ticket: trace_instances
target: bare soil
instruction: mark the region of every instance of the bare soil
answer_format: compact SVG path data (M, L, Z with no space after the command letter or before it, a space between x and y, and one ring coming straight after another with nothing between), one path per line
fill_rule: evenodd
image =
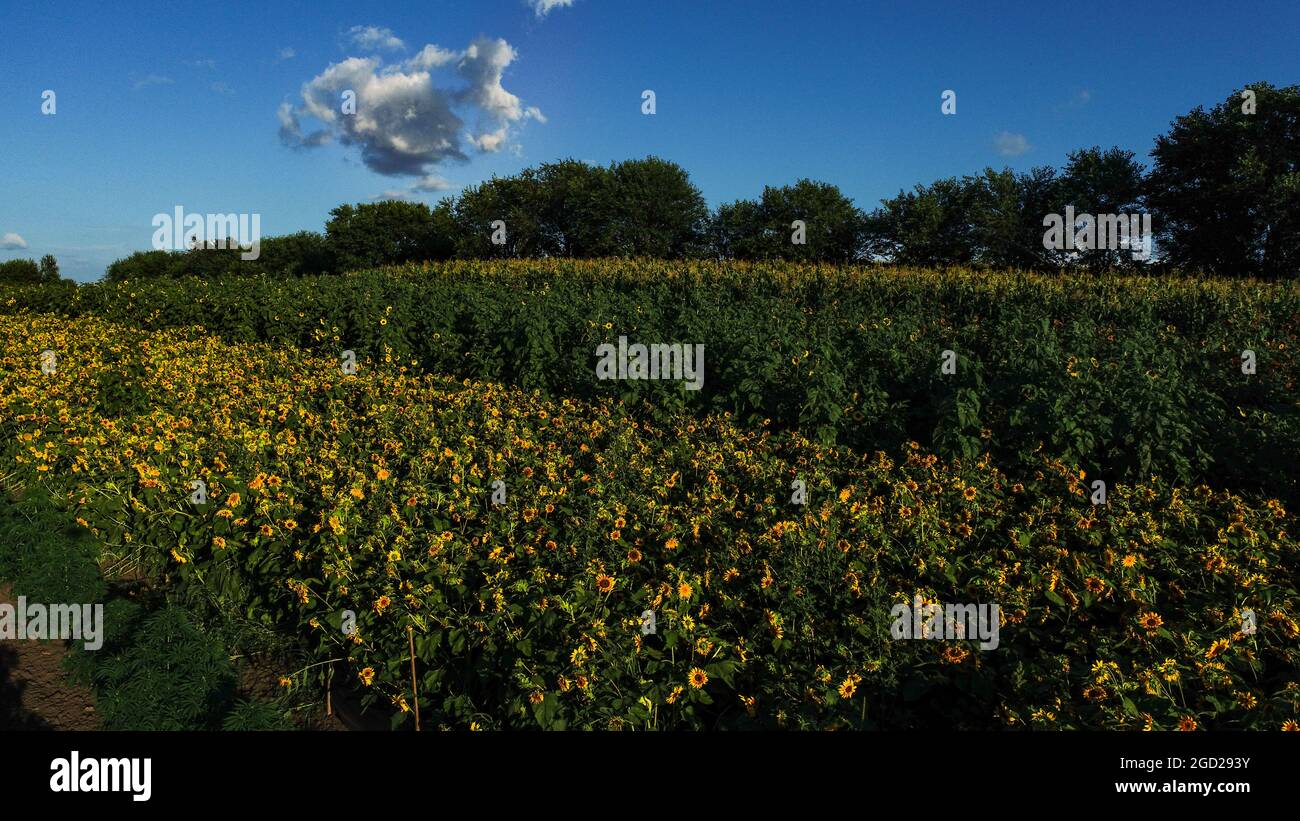
M62 666L62 661L69 652L64 641L0 640L0 731L19 730L96 730L100 724L95 709L94 695L90 689L70 681ZM0 603L16 604L8 586L0 587Z

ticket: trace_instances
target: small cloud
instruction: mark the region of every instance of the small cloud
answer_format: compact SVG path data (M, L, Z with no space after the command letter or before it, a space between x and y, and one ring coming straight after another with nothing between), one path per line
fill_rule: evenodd
M1014 157L1026 154L1032 147L1024 135L1003 131L996 136L993 143L995 148L1000 155L1006 157Z
M537 17L545 17L551 10L561 7L569 7L573 5L574 0L528 0L529 4L535 11Z
M500 150L505 142L508 135L507 126L502 126L496 130L475 135L471 133L467 135L468 141L482 152L487 153L494 153Z
M422 195L447 191L460 187L437 175L433 174L424 176L413 184L409 189L389 189L371 198L372 201L389 200L396 200L409 201L418 200Z
M1056 106L1055 110L1060 111L1078 109L1085 107L1091 102L1092 96L1092 92L1088 89L1081 89L1073 94L1067 101Z
M192 67L199 68L216 69L216 62L212 59L199 59L197 60L193 60L183 61L185 65Z
M215 93L226 96L234 96L236 92L223 82L215 82L210 85L210 89Z
M0 249L9 250L28 248L28 244L25 239L16 233L8 232L0 236Z
M436 175L428 175L419 180L413 187L413 191L428 192L437 192L449 190L453 188L453 184L440 176Z
M349 38L352 43L360 48L371 51L386 50L397 51L405 49L405 43L388 29L371 26L354 26L349 32Z
M279 50L277 55L276 62L285 61L296 57L296 51L291 47L284 47Z
M139 79L134 82L135 89L158 85L169 85L174 84L174 80L168 77L154 74L149 74L144 77Z

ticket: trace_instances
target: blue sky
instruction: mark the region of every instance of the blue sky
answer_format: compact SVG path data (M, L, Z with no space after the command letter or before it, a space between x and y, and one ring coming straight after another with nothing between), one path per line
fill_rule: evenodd
M372 201L390 192L428 201L462 186L568 156L599 164L652 154L683 164L712 206L805 177L833 182L864 208L919 182L1001 166L1059 165L1074 147L1120 145L1144 157L1173 118L1259 79L1283 86L1300 82L1300 4L1191 1L1087 4L823 1L715 0L574 0L539 14L535 0L496 0L366 3L321 1L310 3L7 3L0 17L0 260L56 254L66 277L94 280L113 259L150 247L157 213L258 213L263 236L321 227L339 203ZM318 120L311 107L361 82L360 107L387 120ZM957 92L957 115L942 116L939 97L946 88ZM42 91L56 91L56 114L41 114ZM657 93L654 116L640 113L644 89Z

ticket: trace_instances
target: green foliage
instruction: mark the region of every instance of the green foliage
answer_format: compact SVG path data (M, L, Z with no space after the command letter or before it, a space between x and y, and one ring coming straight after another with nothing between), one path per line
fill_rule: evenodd
M260 241L259 258L255 261L241 261L240 268L243 272L261 271L269 274L295 277L339 272L339 264L335 257L334 251L324 234L314 232L301 231L294 234L264 238Z
M478 185L465 188L450 207L455 231L455 251L458 258L489 258L529 256L543 256L548 242L563 241L566 229L571 233L576 229L565 220L548 229L543 224L543 220L554 218L560 210L555 203L546 203L536 170L527 169L518 176L502 178L495 177ZM502 245L492 242L497 221L505 223L505 241Z
M98 705L104 728L112 730L175 730L216 729L233 699L235 680L229 661L222 648L195 625L184 609L168 606L147 617L124 650L99 660L92 675L100 694Z
M103 603L102 645L96 650L86 650L80 642L71 642L64 665L72 679L95 687L105 729L132 730L189 729L264 730L289 729L291 725L273 703L254 700L231 705L235 673L219 642L196 625L189 613L168 605L151 613L138 600L111 593L99 567L100 546L86 529L74 523L42 489L35 487L0 502L0 583L12 584L13 594L40 603Z
M459 258L536 257L650 256L672 258L701 254L708 213L703 197L679 165L654 157L611 164L608 170L570 159L523 170L518 176L495 178L464 190L451 207ZM493 221L506 223L505 245L492 244Z
M239 732L256 731L273 731L294 729L292 724L286 720L283 714L274 704L259 700L241 700L231 710L222 722L222 730Z
M1277 88L1261 81L1231 95L1208 111L1201 107L1175 120L1169 133L1158 137L1153 151L1154 165L1147 181L1147 196L1162 238L1161 249L1175 265L1225 276L1291 277L1300 272L1300 86ZM1247 113L1243 91L1254 92L1254 112Z
M1097 147L1071 152L1067 166L1059 173L1051 167L1037 167L1025 173L987 168L979 175L945 179L883 201L882 206L867 219L867 247L872 254L906 264L931 266L976 265L994 269L1049 270L1072 267L1096 271L1136 267L1129 250L1095 250L1076 253L1044 249L1044 216L1064 213L1068 204L1079 214L1129 214L1141 207L1142 166L1134 161L1132 152L1114 148L1104 151Z
M759 202L743 200L720 206L708 230L714 256L721 258L848 262L858 258L863 250L865 225L863 216L835 185L803 179L793 185L781 187L766 187ZM795 221L804 222L803 243L794 243Z
M1189 722L1213 729L1273 729L1300 717L1296 517L1275 501L1157 477L1111 485L1106 505L1094 505L1080 464L1037 454L1009 475L982 446L995 368L987 361L962 366L925 424L951 430L966 457L942 460L907 442L897 457L817 445L804 436L712 415L640 419L612 395L590 403L400 371L376 358L342 381L332 360L282 346L226 345L193 328L152 333L98 319L27 316L0 319L0 356L14 361L65 338L77 339L81 374L53 382L32 368L1 373L12 413L3 420L9 441L48 441L40 466L11 448L0 463L5 474L55 490L108 546L131 540L165 564L169 592L210 589L274 628L302 637L312 658L293 683L322 685L331 670L357 682L367 702L409 720L412 637L422 719L427 728L1060 728L1167 729ZM220 644L172 607L148 618L125 649L113 652L92 676L106 690L100 709L111 727L214 726L229 700ZM997 603L1004 617L997 651L979 652L972 637L910 642L890 638L893 608L916 596L931 601ZM162 375L185 368L185 381L146 380L150 408L104 426L95 372L119 367L118 347ZM1023 326L1033 358L1055 363L1078 342L1044 317L1037 330ZM831 340L815 339L797 359L798 376L835 397L842 388L819 377ZM210 506L190 512L176 509L196 464L214 466ZM1128 404L1159 416L1168 397L1140 369ZM1077 421L1097 406L1060 407L1059 445L1090 447ZM1182 450L1182 432L1142 417L1149 458L1169 434ZM1149 352L1126 351L1141 369L1174 345L1160 336ZM484 503L497 475L510 483L504 506ZM917 334L916 317L899 312L881 324ZM638 617L648 607L656 612L656 634L643 635ZM1081 379L1088 368L1066 356L1064 379ZM1259 614L1258 634L1240 631L1246 607ZM786 495L795 479L807 483L806 505ZM339 630L344 610L355 612L359 634ZM42 417L45 403L63 403L65 419ZM160 429L177 435L157 449Z
M971 232L970 216L972 192L968 184L954 178L936 181L930 186L918 184L912 192L901 192L893 199L882 201L882 206L868 218L868 245L873 255L884 257L905 265L945 266L971 264L976 258Z
M1081 462L1112 481L1137 481L1153 473L1188 483L1213 479L1219 486L1262 490L1286 500L1299 498L1294 464L1300 460L1300 407L1296 404L1299 286L1144 278L1043 277L954 271L947 274L891 269L697 263L540 262L462 263L325 278L180 281L147 289L99 283L80 287L74 297L42 287L15 288L6 309L95 315L148 328L203 324L230 341L275 341L338 356L344 348L454 377L484 379L586 400L613 395L651 414L729 412L748 425L762 422L865 451L890 450L911 438L945 456L969 455L972 447L989 448L1004 464L1027 463L1041 444L1047 454ZM698 393L671 383L598 381L594 372L594 350L624 334L646 342L705 343L707 377ZM137 402L141 375L119 370L123 391L106 386L103 402ZM940 375L940 353L947 349L959 354L957 375ZM1256 351L1258 373L1241 373L1242 350ZM976 390L980 407L957 401L960 389Z
M680 166L655 156L637 160L628 160L612 165L609 170L609 194L607 198L610 220L604 231L606 246L600 250L605 255L628 257L681 258L697 256L702 252L701 242L709 216L703 196Z
M178 262L182 252L171 252L163 250L136 252L109 265L104 278L110 282L115 282L162 279L172 277L180 274Z
M333 210L325 228L329 247L338 266L344 270L414 261L445 259L451 256L451 239L443 230L444 226L429 207L422 203L389 200L380 202L354 205L341 205Z
M720 204L716 210L708 228L708 241L714 256L720 259L760 259L763 255L763 247L761 242L762 230L758 203L750 200L738 200L731 203Z
M961 230L970 242L969 257L981 265L1004 269L1043 270L1063 266L1065 261L1060 254L1044 249L1042 240L1044 215L1060 211L1061 182L1052 168L1036 168L1020 175L1008 169L997 171L986 169L982 175L966 179L970 225Z
M0 502L0 582L12 582L15 594L43 603L93 603L103 601L107 588L100 577L98 565L98 546L85 530L72 524L64 512L57 508L47 495L39 490L30 490L17 498Z
M104 604L104 628L103 644L98 650L88 651L80 644L74 642L70 647L71 652L65 658L63 664L72 679L83 684L92 685L96 684L95 673L103 660L117 656L128 647L146 613L145 608L137 601L119 596L110 596Z
M0 283L35 283L45 281L36 262L30 259L16 259L5 262L0 262Z
M338 269L333 250L322 234L303 231L291 235L260 238L258 260L245 260L241 256L247 252L235 246L217 247L213 242L183 251L156 250L136 253L111 263L104 278L109 282L139 281L193 277L209 279L224 276L268 275L278 277L293 277L329 273Z
M46 283L52 283L57 282L61 279L56 258L53 255L47 254L41 258L39 265L40 281Z
M1041 213L1063 213L1065 204L1073 205L1076 213L1112 215L1138 213L1144 210L1143 189L1145 183L1143 166L1135 160L1133 152L1115 148L1104 151L1097 147L1072 152L1051 199L1061 205L1060 210L1048 209ZM1079 265L1095 272L1136 267L1131 249L1095 249L1080 252L1069 264ZM1041 223L1037 230L1041 237Z

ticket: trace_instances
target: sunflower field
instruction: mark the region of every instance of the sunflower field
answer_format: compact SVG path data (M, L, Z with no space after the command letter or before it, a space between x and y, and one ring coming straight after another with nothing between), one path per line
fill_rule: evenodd
M204 279L16 287L0 297L0 313L45 312L71 317L87 314L149 330L198 325L230 342L270 342L337 357L346 349L377 360L389 354L426 372L535 390L552 399L620 399L640 417L664 422L675 414L730 414L739 425L800 432L814 441L870 453L914 440L941 457L970 459L986 452L1009 469L1028 470L1044 455L1078 465L1107 482L1141 482L1150 477L1250 491L1300 504L1300 283L1160 277L1091 277L793 264L554 259L538 261L462 261L324 277ZM705 344L707 375L699 392L670 383L596 380L592 352L622 335L639 341ZM940 371L945 351L956 357L954 374ZM1242 372L1248 351L1253 373Z
M532 262L362 273L327 282L159 283L11 289L0 296L0 476L48 492L102 547L101 566L155 579L178 598L197 598L300 640L313 663L296 674L298 685L320 687L341 675L395 723L447 729L1292 729L1300 727L1300 608L1294 503L1296 438L1296 288L1240 283L1099 282L947 273L743 266ZM706 344L706 389L698 399L670 383L597 383L590 374L595 346L621 334ZM998 603L1001 643L892 639L891 608L914 601ZM939 346L963 352L954 385L939 382ZM1248 377L1234 364L1242 347L1257 351L1258 372ZM1105 505L1090 498L1098 469L1110 485ZM355 373L339 366L343 349L358 353Z

